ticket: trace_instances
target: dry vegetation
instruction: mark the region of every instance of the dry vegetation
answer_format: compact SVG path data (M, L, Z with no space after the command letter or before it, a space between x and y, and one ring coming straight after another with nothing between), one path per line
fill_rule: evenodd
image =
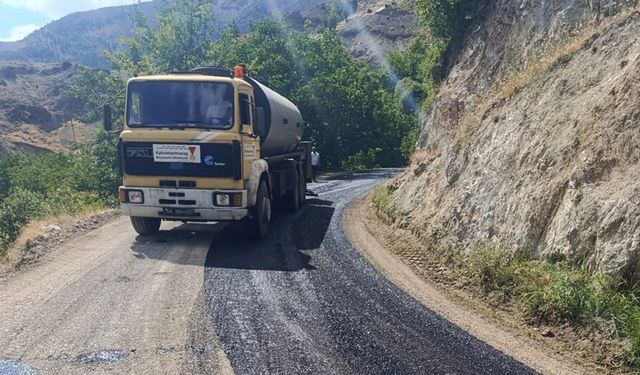
M86 208L72 215L67 214L52 216L45 218L34 219L22 228L19 236L8 249L3 258L0 258L0 273L6 271L24 263L26 254L34 244L45 242L52 242L68 235L95 219L109 218L115 215L114 211L110 209L106 209ZM45 254L38 254L39 257Z

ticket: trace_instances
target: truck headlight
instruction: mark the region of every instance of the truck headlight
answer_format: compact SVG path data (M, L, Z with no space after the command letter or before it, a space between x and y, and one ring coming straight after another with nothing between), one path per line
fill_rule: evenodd
M221 194L219 193L215 195L215 202L217 206L229 206L230 204L230 199L231 201L229 194Z
M129 190L127 193L128 202L134 204L141 204L145 201L144 200L143 192L138 190Z

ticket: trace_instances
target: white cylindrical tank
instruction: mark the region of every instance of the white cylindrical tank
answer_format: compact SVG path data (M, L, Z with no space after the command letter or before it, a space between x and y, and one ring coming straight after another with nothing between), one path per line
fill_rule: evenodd
M261 154L264 156L271 156L288 153L294 151L298 146L302 136L303 126L303 122L301 114L298 108L289 100L254 79L246 79L254 86L256 106L264 108L265 119L264 128L264 134L261 138Z

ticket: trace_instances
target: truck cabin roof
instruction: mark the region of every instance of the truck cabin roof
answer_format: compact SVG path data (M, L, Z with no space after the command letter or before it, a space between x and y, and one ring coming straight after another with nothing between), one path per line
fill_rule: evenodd
M237 80L230 77L211 76L198 74L188 73L170 73L166 74L162 74L136 77L130 79L129 82L154 81L197 81L220 82L230 83L240 81L242 82L244 80ZM248 85L250 84L244 82Z

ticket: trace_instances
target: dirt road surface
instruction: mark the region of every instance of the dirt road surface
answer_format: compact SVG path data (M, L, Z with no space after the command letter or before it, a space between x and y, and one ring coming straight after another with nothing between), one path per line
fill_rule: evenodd
M320 196L309 200L307 206L297 214L276 216L269 238L259 243L246 239L240 226L223 224L195 225L163 224L163 233L153 237L136 236L125 217L65 244L41 264L0 282L0 374L134 373L243 374L528 374L534 371L475 338L421 305L379 274L349 245L341 225L345 206L392 172L383 171L338 177L311 186Z

